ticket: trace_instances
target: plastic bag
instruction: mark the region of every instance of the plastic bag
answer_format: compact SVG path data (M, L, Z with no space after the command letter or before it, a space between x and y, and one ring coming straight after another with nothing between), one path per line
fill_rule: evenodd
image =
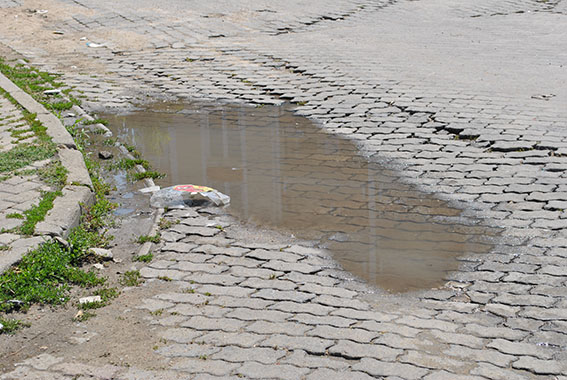
M150 206L157 208L162 208L166 207L171 208L184 208L193 201L201 201L203 200L212 202L216 206L222 206L230 204L230 197L212 188L202 186L192 185L188 185L178 185L162 189L154 192L150 200Z

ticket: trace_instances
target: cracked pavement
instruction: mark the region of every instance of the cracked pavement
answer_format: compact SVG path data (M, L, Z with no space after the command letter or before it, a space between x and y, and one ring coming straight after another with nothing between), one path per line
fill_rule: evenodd
M317 122L324 130L355 140L365 157L397 170L407 183L454 205L488 225L504 229L489 253L461 255L459 269L449 274L443 287L406 295L391 295L372 288L341 270L325 251L245 230L239 223L212 210L170 211L165 216L181 221L162 234L164 243L156 249L156 260L141 271L150 288L155 282L170 287L131 306L147 312L149 321L163 341L154 351L168 360L167 368L145 369L77 363L54 353L31 359L0 378L137 378L298 378L477 379L567 379L567 245L565 209L567 204L567 130L567 3L563 1L365 1L270 2L226 1L213 3L171 1L109 2L85 0L36 2L0 1L0 15L13 20L0 27L1 42L28 57L34 65L62 73L66 84L75 86L75 94L84 96L84 107L93 111L119 112L153 99L204 99L251 104L297 103L295 112ZM83 36L105 47L87 48ZM28 12L24 9L49 9L47 16Z

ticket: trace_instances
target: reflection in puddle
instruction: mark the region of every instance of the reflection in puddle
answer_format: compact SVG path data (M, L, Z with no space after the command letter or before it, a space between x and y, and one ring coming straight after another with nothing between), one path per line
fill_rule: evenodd
M458 267L456 257L465 253L487 252L491 247L481 243L483 236L494 235L498 232L484 227L455 224L460 211L401 182L395 173L357 155L357 148L352 142L323 132L309 121L281 107L252 108L243 106L194 103L185 105L161 105L147 111L123 116L106 115L115 134L128 143L135 145L157 170L168 173L164 185L191 183L213 187L231 196L230 211L242 219L263 226L277 227L306 239L318 239L345 269L368 281L390 291L397 292L434 287L442 284L444 275Z

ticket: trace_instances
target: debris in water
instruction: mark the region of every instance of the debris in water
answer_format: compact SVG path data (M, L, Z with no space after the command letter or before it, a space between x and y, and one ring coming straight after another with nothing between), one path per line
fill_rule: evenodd
M188 184L189 185L178 185L165 188L155 192L150 199L150 206L157 208L167 207L170 208L183 208L192 201L196 201L203 200L212 202L216 206L224 206L230 204L230 197L212 188Z

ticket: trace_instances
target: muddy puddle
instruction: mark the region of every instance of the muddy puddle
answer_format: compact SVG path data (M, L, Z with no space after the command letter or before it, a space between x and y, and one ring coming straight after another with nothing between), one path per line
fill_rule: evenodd
M211 186L229 195L231 199L230 212L244 221L290 233L302 239L315 240L330 251L342 267L370 283L392 292L400 292L437 287L443 284L444 275L458 268L457 257L464 254L488 252L492 246L482 243L487 235L496 235L496 230L460 221L461 211L402 182L396 173L357 155L357 148L351 141L324 133L308 119L293 115L290 108L265 106L258 108L236 105L194 103L182 105L161 104L147 110L119 116L104 115L116 136L137 148L155 169L167 173L167 178L161 181L161 186L189 183Z

